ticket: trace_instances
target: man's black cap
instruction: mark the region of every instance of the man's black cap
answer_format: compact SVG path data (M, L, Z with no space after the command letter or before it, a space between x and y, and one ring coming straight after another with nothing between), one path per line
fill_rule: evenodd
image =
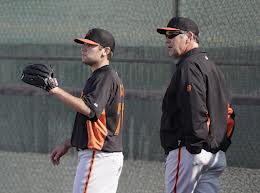
M80 38L74 39L75 42L80 44L84 44L84 43L92 45L100 45L103 47L110 47L111 51L114 52L115 46L115 40L111 33L103 29L98 28L94 28L90 30L89 30L85 37L86 38Z
M167 27L159 28L158 27L157 32L161 34L165 34L167 30L168 31L180 31L180 30L184 31L188 31L192 32L196 35L198 36L199 34L199 30L197 24L192 20L188 18L182 17L173 17L168 23Z

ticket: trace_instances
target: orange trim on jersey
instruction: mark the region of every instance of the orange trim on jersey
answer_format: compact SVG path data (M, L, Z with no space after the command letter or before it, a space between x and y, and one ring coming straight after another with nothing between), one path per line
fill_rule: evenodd
M94 162L96 151L93 151L92 153L92 157L90 165L89 170L87 177L87 178L84 189L84 193L88 192L87 191L88 186L91 174L93 168Z
M124 103L118 103L117 110L117 114L118 118L115 126L116 126L114 135L118 135L120 132L120 128L121 130L123 122L124 110Z
M209 116L207 112L206 116L207 114L207 124L208 134L210 134L210 127L211 121Z
M86 125L87 123L88 137L88 148L91 149L102 150L106 137L108 133L108 130L106 126L106 114L104 109L99 118L96 122L92 122L88 120L87 119Z
M124 88L122 84L120 84L120 97L123 97L124 95Z
M122 84L120 84L120 91L121 103L118 103L116 109L117 107L117 122L116 122L114 135L118 135L120 132L120 130L122 127L124 115L124 104L122 99L124 96L124 88Z
M121 119L121 127L122 129L124 118L124 102L122 105Z
M233 113L234 112L230 105L228 105L228 116L227 131L227 137L229 138L231 135L233 131L234 125L234 121L231 117L231 116Z

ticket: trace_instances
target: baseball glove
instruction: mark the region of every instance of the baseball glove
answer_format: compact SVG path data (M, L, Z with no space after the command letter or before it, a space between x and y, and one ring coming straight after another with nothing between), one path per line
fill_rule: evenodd
M33 65L29 65L24 68L21 78L22 81L26 83L43 89L49 92L52 88L54 88L58 86L58 83L56 78L54 78L54 73L53 69L49 66L42 64L31 64Z

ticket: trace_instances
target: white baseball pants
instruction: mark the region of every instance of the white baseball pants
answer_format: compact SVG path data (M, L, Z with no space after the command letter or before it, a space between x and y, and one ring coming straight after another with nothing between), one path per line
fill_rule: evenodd
M120 175L122 170L123 164L123 156L122 152L107 153L105 152L89 150L83 150L78 152L79 161L78 164L76 174L74 181L73 189L73 193L116 193L117 188Z

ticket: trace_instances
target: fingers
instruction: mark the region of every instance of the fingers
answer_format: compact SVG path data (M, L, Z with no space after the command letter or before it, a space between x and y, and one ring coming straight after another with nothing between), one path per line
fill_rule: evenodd
M50 159L53 165L59 165L60 161L60 159L63 155L67 153L68 149L65 145L63 145L58 147L57 147L52 151L50 155Z
M61 154L57 151L55 150L51 153L50 158L50 159L53 165L59 165L60 161Z

